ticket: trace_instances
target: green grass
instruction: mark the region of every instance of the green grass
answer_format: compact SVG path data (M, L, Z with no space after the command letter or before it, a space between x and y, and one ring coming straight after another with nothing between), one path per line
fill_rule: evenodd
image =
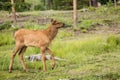
M5 45L10 45L14 43L13 32L9 31L1 31L0 34L0 46Z
M34 78L36 80L52 80L67 79L72 80L70 79L81 80L115 80L120 79L120 75L119 72L120 68L120 64L119 60L120 56L119 51L120 45L118 44L114 46L112 45L114 45L112 41L116 42L118 39L119 35L115 36L117 35L108 36L98 35L89 34L91 35L85 34L83 34L84 37L82 37L78 36L78 38L72 37L65 38L61 39L62 38L57 38L52 42L51 46L50 46L54 53L54 55L67 60L63 61L56 61L56 66L54 70L51 70L51 61L47 61L47 67L48 71L47 72L43 72L42 69L42 63L41 61L32 63L28 61L26 61L26 64L29 69L29 72L27 73L24 72L20 63L18 54L17 56L16 56L13 69L13 73L8 73L8 68L9 64L10 56L14 47L14 45L5 45L0 47L0 76L2 80L30 80ZM39 49L30 47L30 49L29 47L25 53L25 56L28 55L39 53ZM57 35L59 36L62 32L59 32L61 33Z
M27 29L37 30L40 29L46 29L49 25L48 24L44 25L40 25L27 21L29 22L25 22L24 28Z

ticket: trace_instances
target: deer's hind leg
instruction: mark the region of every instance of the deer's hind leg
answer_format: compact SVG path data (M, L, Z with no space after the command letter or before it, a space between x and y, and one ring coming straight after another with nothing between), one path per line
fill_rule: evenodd
M45 55L46 47L42 47L41 48L40 47L42 56L43 66L43 71L44 71L48 70L46 68L46 56Z
M24 56L23 58L24 52L25 52L27 47L25 46L23 47L22 47L19 53L19 55L20 61L25 72L27 72L28 71L26 66L24 62Z
M21 48L22 47L18 44L16 44L15 48L12 54L9 67L9 73L13 72L12 71L12 67L14 62L14 57L15 59L16 54Z

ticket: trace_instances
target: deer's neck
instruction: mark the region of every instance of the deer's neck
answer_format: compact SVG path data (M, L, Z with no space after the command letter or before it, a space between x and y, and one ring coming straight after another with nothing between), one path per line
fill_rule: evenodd
M47 30L46 28L46 35L48 36L50 40L53 40L56 35L57 35L58 31L59 30L51 25Z

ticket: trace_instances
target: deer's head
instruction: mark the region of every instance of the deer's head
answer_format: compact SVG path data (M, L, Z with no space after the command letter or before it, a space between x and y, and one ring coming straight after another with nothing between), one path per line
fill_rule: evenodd
M52 18L51 22L52 26L53 26L58 29L64 27L64 23L60 22L56 20L53 20Z

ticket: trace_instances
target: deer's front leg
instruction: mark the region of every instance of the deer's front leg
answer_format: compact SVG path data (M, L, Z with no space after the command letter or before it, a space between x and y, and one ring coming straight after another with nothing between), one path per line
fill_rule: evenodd
M48 48L47 47L47 52L51 55L52 63L52 69L54 69L55 65L55 61L53 52Z
M21 46L18 44L17 44L12 54L9 67L9 73L13 72L12 71L12 67L14 62L14 59L18 51L20 50Z

